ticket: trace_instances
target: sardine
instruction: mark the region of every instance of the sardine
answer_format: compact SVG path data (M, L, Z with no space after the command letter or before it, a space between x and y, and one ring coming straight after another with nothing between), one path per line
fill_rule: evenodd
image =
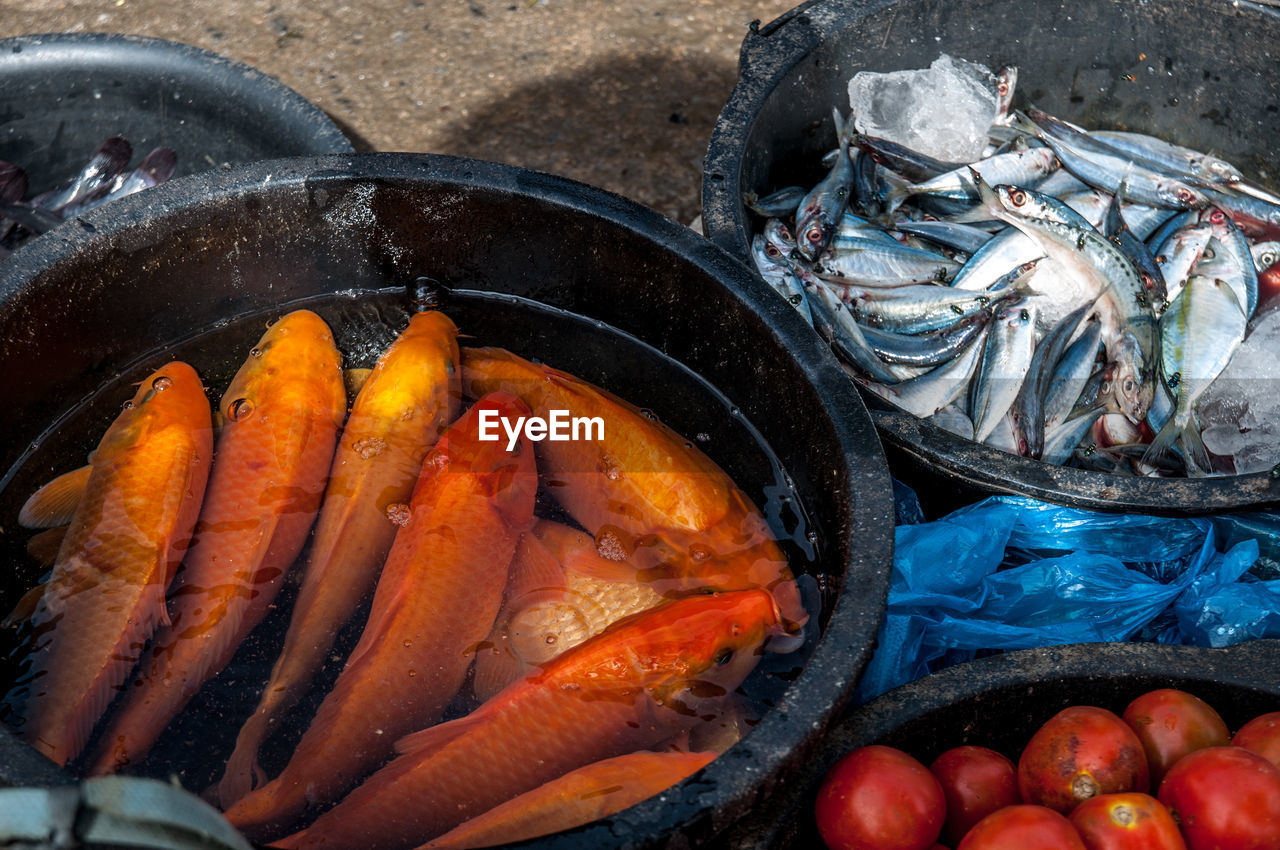
M825 280L862 286L894 287L922 283L942 281L955 274L960 264L940 254L913 248L892 241L888 243L865 239L836 242L814 262L813 272Z
M1221 159L1205 153L1171 143L1149 135L1131 132L1098 130L1089 131L1089 135L1102 140L1112 147L1139 159L1154 163L1169 173L1182 173L1204 180L1217 183L1235 183L1242 180L1242 175L1236 167Z
M763 217L769 217L794 216L809 191L799 186L787 186L764 197L760 197L753 193L746 193L743 198L745 206L753 212Z
M984 346L988 330L985 326L965 349L948 363L939 366L925 374L892 386L875 383L863 383L868 390L920 418L929 418L954 401L965 391Z
M936 366L951 360L986 324L992 315L990 311L982 311L949 327L933 332L922 334L901 334L869 327L861 328L863 337L878 357L887 363L896 363L914 366Z
M975 440L983 442L1009 410L1017 396L1030 367L1035 340L1034 308L1018 301L1004 306L991 323L983 353L971 384L970 415L974 425Z
M837 112L834 116L836 130L839 134L839 156L826 177L804 198L796 212L796 234L800 255L812 262L825 250L833 235L840 217L847 207L852 193L854 174L853 164L849 154L849 139L844 129L844 123Z
M1142 458L1144 463L1155 466L1176 442L1181 446L1189 475L1210 471L1210 461L1200 435L1194 412L1196 400L1226 366L1245 335L1246 323L1243 308L1231 287L1220 280L1193 274L1177 300L1166 311L1160 323L1163 338L1161 360L1163 380L1176 399L1175 413L1160 430Z

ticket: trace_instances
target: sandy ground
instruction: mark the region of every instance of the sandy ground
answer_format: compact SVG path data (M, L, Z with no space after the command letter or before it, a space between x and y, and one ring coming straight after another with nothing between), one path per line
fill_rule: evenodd
M734 85L739 46L752 19L770 21L795 4L790 0L646 0L628 4L591 0L373 0L303 3L259 0L0 0L0 36L69 31L126 33L183 41L249 64L276 77L328 112L361 150L436 152L508 162L567 176L624 194L686 224L699 212L701 163L713 123Z

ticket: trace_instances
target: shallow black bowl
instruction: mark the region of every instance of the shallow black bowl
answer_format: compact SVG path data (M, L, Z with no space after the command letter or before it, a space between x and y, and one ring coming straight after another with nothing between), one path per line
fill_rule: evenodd
M27 170L33 195L76 176L102 140L122 134L134 148L133 166L152 148L165 145L177 153L176 177L261 159L352 151L351 144L326 113L274 78L244 64L189 45L138 36L70 33L21 36L0 40L0 157Z
M818 551L810 571L826 594L820 642L753 733L694 777L663 796L611 818L537 844L548 847L681 847L702 841L742 815L801 762L848 697L867 659L884 610L893 538L890 481L876 434L856 392L804 322L733 258L688 229L623 198L560 178L474 160L407 154L359 154L272 161L178 180L57 229L0 268L0 432L9 438L0 446L0 503L29 492L13 483L28 470L15 467L32 443L64 410L161 342L191 335L220 321L320 294L409 285L420 275L470 290L527 298L587 317L638 338L706 379L762 435L789 477ZM525 348L658 411L665 422L684 434L709 433L704 449L722 464L732 417L699 408L674 387L601 352L577 353L573 340L539 332L534 326ZM771 479L769 469L730 470L754 498ZM0 521L0 545L16 530ZM9 586L3 594L10 603L23 588Z
M994 67L1018 65L1020 100L1086 126L1147 132L1225 157L1253 177L1275 183L1280 152L1280 87L1270 46L1280 40L1280 10L1248 2L1181 0L1009 4L1000 0L813 0L749 34L742 45L739 80L714 129L704 166L703 219L705 232L717 244L749 263L750 217L742 202L743 192L765 193L791 184L814 185L822 176L820 159L833 146L832 106L848 111L847 81L859 70L888 71L926 67L943 52ZM865 394L895 473L914 484L930 507L940 513L994 492L1015 493L1079 507L1187 516L1280 503L1280 485L1270 473L1200 480L1140 479L1059 467L1011 455L956 436Z
M1280 710L1280 641L1254 641L1224 650L1139 643L1081 644L1016 651L962 664L895 689L843 717L826 738L820 751L800 768L774 796L725 835L725 846L741 850L786 850L822 846L813 817L812 805L823 776L838 759L854 748L879 743L905 750L926 765L947 749L968 744L991 747L1016 762L1020 751L1037 728L1060 710L1072 705L1095 705L1120 714L1131 700L1149 690L1172 687L1193 693L1216 708L1232 731L1259 714Z

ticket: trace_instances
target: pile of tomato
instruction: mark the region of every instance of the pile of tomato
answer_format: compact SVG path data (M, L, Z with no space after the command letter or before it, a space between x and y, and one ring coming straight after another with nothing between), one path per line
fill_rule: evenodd
M1258 716L1232 735L1219 714L1202 699L1180 690L1160 689L1136 697L1120 716L1100 707L1069 706L1043 724L1025 745L1016 764L998 752L981 746L960 746L944 752L928 767L900 749L876 745L855 749L834 765L824 779L814 807L818 829L830 850L1216 850L1280 850L1280 711Z

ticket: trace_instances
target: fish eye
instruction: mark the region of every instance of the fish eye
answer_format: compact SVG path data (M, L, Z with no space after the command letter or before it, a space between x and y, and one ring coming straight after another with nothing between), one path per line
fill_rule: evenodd
M1216 224L1221 224L1225 222L1226 218L1225 213L1220 209L1215 209L1210 213L1209 220L1210 222Z
M732 650L727 648L724 648L717 652L713 660L718 667L722 667L728 664L733 658L734 654Z
M1024 308L1020 312L1020 316L1021 320L1026 321L1030 319L1030 315L1028 310Z
M1001 97L1007 96L1009 89L1008 81L1000 80L997 85L997 94Z
M781 253L777 247L771 244L770 244L765 247L765 252L767 256L774 258L779 257Z
M816 226L811 228L806 232L805 237L808 241L815 244L820 242L822 238L822 229Z
M1016 206L1021 206L1025 204L1027 200L1026 193L1019 189L1010 190L1009 196L1011 203Z
M1110 393L1111 389L1111 382L1108 380L1104 380L1101 384L1100 388L1102 393L1106 394Z
M1126 379L1123 390L1127 394L1134 392L1134 383L1132 379Z
M785 225L778 226L778 231L779 237L785 241L790 241L792 237L789 230Z
M800 295L792 295L788 300L792 306L796 306L800 305L803 299Z
M1265 267L1269 267L1277 262L1278 256L1275 252L1267 252L1262 254L1260 258L1261 264Z
M1190 204L1196 200L1196 195L1188 187L1179 187L1174 194L1179 201Z

